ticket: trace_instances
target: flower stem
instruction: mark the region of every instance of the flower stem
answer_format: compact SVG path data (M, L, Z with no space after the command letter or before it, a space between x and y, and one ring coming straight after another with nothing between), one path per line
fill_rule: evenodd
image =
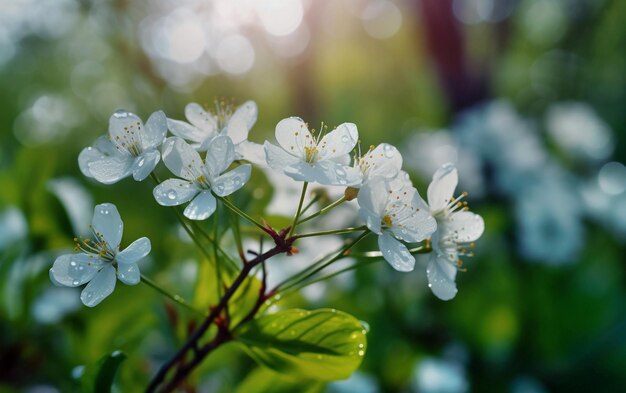
M303 185L301 194L297 210L294 216L293 222L291 226L291 228L289 232L290 237L293 233L295 229L298 224L298 220L300 216L302 209L304 200L306 195L306 191L308 186L308 182L304 182Z
M260 228L265 228L264 225L263 225L244 212L227 199L223 197L218 197L224 204L226 206L232 211L237 214L241 217Z
M324 262L323 262L326 258L322 258L319 262L312 265L300 272L278 284L270 293L278 294L295 286L313 276L327 267L336 261L346 256L347 251L370 233L367 229L355 239L338 250L332 258Z
M337 234L349 233L357 231L368 230L367 226L363 225L364 226L345 228L341 229L324 231L309 233L301 234L297 234L292 237L296 238L302 238L320 236L328 235Z
M184 298L177 294L173 294L160 286L155 282L142 274L141 275L141 281L154 289L163 295L167 297L173 301L201 316L206 317L208 314L199 310L189 303Z
M304 218L297 222L297 224L300 224L308 221L314 218L324 214L346 201L345 196L342 196L341 198L318 211L318 212L311 214L311 215Z
M298 291L308 286L318 282L324 281L349 271L351 271L361 267L367 266L371 264L376 263L380 261L380 259L371 259L365 261L361 263L356 263L352 265L348 266L333 273L325 276L319 277L311 281L301 282L301 285L296 285L291 288L292 289L281 291L281 298L283 298L294 292Z

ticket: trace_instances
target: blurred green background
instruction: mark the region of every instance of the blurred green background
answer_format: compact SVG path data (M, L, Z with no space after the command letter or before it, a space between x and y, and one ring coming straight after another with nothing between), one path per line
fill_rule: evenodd
M56 256L72 248L72 239L89 222L93 203L115 202L125 222L124 242L147 235L153 243L151 258L140 265L144 274L190 298L197 296L197 251L181 235L174 216L154 203L150 184L126 180L108 187L82 177L77 164L78 152L107 130L108 116L118 108L129 109L144 118L161 108L169 117L181 119L186 102L211 105L215 97L257 101L260 116L249 138L258 143L272 136L275 123L293 114L315 124L357 123L364 146L388 141L401 149L407 169L423 196L433 171L443 162L456 161L473 210L485 217L486 231L458 279L459 295L447 303L434 298L426 284L424 259L411 274L396 273L382 261L290 299L289 304L305 308L335 307L369 323L368 350L363 366L351 379L324 387L305 384L315 391L342 392L617 392L626 390L626 168L622 163L626 156L626 3L614 0L377 0L165 1L11 0L0 3L0 392L78 392L77 367L94 363L105 354L121 349L128 355L116 384L120 392L140 391L156 368L184 339L189 315L177 312L149 287L118 285L115 293L93 310L80 305L76 290L52 287L47 274ZM273 375L258 368L234 346L219 350L193 377L198 391L236 391L249 392ZM282 212L262 212L273 193L262 171L257 171L246 192L252 212L276 216ZM305 391L291 382L275 382L272 391ZM375 241L360 248L375 249Z

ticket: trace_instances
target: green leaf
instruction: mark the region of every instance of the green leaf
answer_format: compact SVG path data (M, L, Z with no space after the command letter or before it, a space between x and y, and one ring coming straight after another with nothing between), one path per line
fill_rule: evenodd
M235 332L236 336L253 359L259 363L275 371L300 377L329 381L348 378L360 365L366 350L366 331L363 325L351 315L332 309L323 309L312 311L297 309L291 309L269 315L265 315L247 323Z
M263 367L253 371L239 384L235 393L290 393L294 392L303 393L321 393L326 385L320 381L300 378L277 373Z
M104 393L110 393L113 385L115 376L122 362L126 359L126 355L120 351L116 351L103 357L95 364L86 367L81 377L81 383L85 392Z

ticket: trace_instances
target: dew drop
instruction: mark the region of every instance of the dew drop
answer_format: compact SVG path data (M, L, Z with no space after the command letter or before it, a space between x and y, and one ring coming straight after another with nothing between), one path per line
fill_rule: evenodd
M143 166L145 163L145 158L142 157L138 162L138 164L137 162L138 167L143 167Z
M359 350L361 351L358 351L358 355L362 357L362 355L363 357L365 352L363 350Z
M72 285L76 286L80 284L80 281L76 280L75 279L72 283Z
M341 139L342 142L344 143L348 143L349 141L349 139L347 135L343 135Z
M390 158L392 158L395 154L394 148L391 145L385 144L383 148L385 157Z
M70 264L70 266L74 267L78 264L74 261L71 261Z
M176 191L174 190L169 190L167 194L167 197L171 200L172 200L176 199L177 195Z

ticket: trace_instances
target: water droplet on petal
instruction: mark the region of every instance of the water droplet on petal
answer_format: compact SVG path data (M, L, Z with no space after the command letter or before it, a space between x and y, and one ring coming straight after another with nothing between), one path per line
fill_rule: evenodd
M347 135L343 135L341 139L342 142L344 143L348 143L349 141L349 139Z
M75 279L72 283L72 285L76 286L80 284L80 281L76 280Z
M169 190L167 193L167 197L171 200L172 200L176 199L177 195L177 194L175 190Z

